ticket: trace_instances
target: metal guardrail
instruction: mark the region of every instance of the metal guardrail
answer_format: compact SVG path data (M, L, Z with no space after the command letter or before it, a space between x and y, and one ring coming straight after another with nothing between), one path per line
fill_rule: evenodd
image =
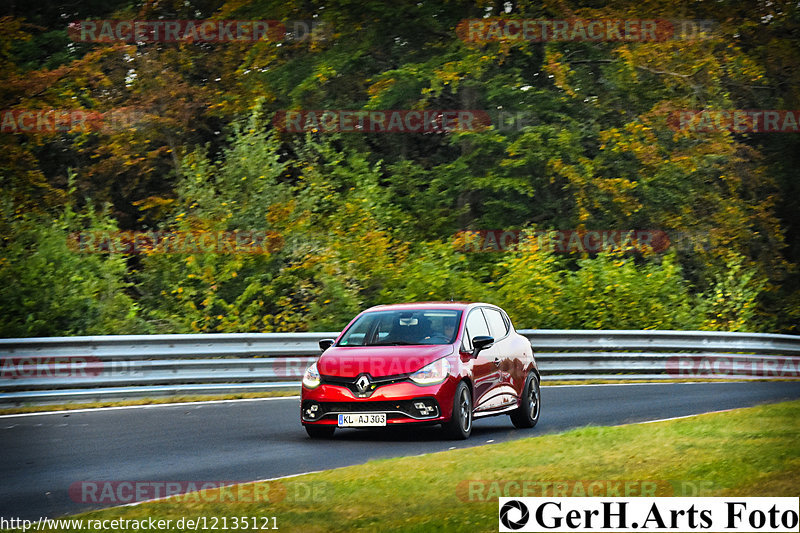
M69 337L14 339L0 339L0 405L113 400L181 394L186 395L256 392L299 387L299 377L319 353L318 340L336 336L337 332L315 333L213 334L177 335ZM531 341L544 380L639 379L701 378L707 379L800 379L800 336L752 333L684 331L520 330Z

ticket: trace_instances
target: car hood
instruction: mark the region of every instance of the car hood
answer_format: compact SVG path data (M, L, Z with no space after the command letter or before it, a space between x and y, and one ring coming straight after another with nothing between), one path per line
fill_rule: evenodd
M369 346L331 347L322 354L316 364L321 375L341 377L356 377L363 373L367 373L374 377L392 376L412 373L432 362L454 352L454 345L416 345L412 346Z

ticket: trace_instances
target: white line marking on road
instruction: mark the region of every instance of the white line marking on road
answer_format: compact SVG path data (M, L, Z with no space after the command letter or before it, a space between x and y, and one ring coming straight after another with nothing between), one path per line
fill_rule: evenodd
M728 409L713 411L673 417L646 421L642 422L638 422L635 424L647 424L651 423L668 421L689 418L707 414L712 414L728 412L740 409L742 408L734 408L732 409ZM628 423L623 425L629 425Z
M238 483L217 487L214 489L220 489L240 485L247 485L272 481L276 481L286 479L312 474L316 474L326 472L326 470L320 470L318 471L311 471L270 478L256 480ZM135 506L142 504L156 502L166 500L175 497L185 497L186 494L192 494L190 493L182 493L164 497L134 502L106 508L102 510L124 507Z
M710 384L733 383L741 383L741 381L702 381L680 382L652 382L630 383L614 383L592 384L562 385L547 385L547 381L543 381L542 386L544 388L578 387L593 387L616 386L614 387L625 386L652 385L672 385L695 384Z

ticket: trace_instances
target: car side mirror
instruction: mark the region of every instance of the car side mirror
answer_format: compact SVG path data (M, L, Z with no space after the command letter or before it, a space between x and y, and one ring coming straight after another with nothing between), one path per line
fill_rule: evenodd
M319 346L323 352L335 344L335 339L321 339L319 342Z
M490 336L477 336L472 338L472 344L474 348L473 353L473 357L477 357L480 351L491 347L494 343L494 338Z

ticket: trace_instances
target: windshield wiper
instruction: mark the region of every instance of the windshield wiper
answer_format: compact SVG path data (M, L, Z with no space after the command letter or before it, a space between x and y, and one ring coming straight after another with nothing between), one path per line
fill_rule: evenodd
M393 342L386 342L376 343L368 345L369 346L388 346L409 345L415 345L419 343L413 343L402 341L395 341Z

